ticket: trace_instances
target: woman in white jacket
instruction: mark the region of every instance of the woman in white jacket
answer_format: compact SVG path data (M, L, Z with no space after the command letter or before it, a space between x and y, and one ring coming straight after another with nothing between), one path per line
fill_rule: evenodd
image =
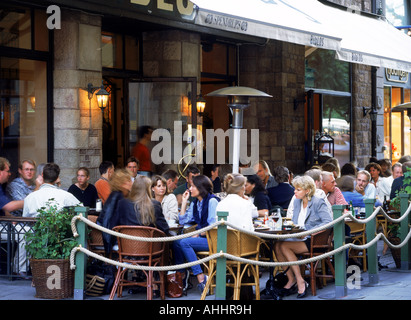
M245 189L245 184L247 180L242 174L234 173L226 174L224 181L224 189L227 193L226 197L218 203L216 211L228 212L227 222L231 223L240 229L244 229L250 231L254 231L253 218L258 216L258 212L256 206L244 195Z
M179 222L178 202L176 197L173 193L169 193L166 180L161 175L155 175L152 179L152 184L151 186L153 198L161 203L163 214L170 228L178 226Z

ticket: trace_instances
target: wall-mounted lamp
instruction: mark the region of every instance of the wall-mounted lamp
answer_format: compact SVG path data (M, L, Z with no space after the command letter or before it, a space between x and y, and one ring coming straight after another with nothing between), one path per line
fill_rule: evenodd
M198 115L201 117L202 117L205 109L206 104L206 100L203 97L201 91L200 93L197 97L196 107Z
M99 89L95 95L96 95L98 107L100 108L103 113L104 109L108 106L108 102L109 94L105 89L103 84L99 87L94 87L90 82L87 87L88 95L88 99L91 100L95 91Z
M363 117L365 117L368 113L370 116L371 121L376 121L377 115L378 114L377 110L374 109L376 108L371 107L369 108L363 107Z

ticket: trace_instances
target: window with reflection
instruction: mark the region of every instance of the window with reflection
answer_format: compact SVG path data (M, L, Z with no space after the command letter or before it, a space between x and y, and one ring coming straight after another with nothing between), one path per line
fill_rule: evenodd
M350 135L350 97L343 97L324 95L323 102L322 125L323 131L330 135L334 140L334 157L337 158L342 165L350 161L350 144L351 140Z
M24 159L33 159L38 163L47 162L47 71L46 62L24 59L0 57L0 112L1 116L0 125L0 155L7 158L11 163L13 172L17 172L17 166L19 162Z
M313 88L338 91L346 92L350 92L349 63L342 61L336 59L334 51L321 49L317 49L306 57L305 78L305 86L309 88Z

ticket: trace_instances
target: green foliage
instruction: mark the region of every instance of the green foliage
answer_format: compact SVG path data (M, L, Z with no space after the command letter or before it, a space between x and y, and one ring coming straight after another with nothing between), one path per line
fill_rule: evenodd
M407 168L406 172L404 172L404 175L403 186L400 190L396 192L396 197L391 200L390 203L390 207L395 211L400 211L400 194L411 194L411 168ZM389 223L388 226L388 234L392 237L398 237L400 233L400 225L397 223Z
M74 210L65 208L59 210L53 199L50 199L46 206L39 209L36 223L33 227L33 232L27 232L25 235L26 243L26 250L31 257L35 259L65 259L69 258L71 251L77 244L77 243L73 236L71 228L71 221L75 214Z

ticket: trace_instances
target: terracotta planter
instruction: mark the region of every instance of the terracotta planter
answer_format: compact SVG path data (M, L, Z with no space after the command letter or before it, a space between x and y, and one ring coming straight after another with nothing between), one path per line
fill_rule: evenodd
M74 292L74 271L70 269L70 263L69 259L64 260L60 259L55 260L49 259L30 259L30 263L32 272L33 280L36 290L36 298L53 299L62 299L72 297Z

